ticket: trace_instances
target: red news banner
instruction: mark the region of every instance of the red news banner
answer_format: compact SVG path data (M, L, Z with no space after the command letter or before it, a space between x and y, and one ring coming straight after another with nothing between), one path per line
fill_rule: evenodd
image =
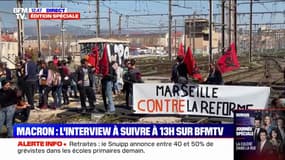
M59 13L55 12L53 13L29 13L29 19L32 20L79 20L80 18L80 12L73 12Z

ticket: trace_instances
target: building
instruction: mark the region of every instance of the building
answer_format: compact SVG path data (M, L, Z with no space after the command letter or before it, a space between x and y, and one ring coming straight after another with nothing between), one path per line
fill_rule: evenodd
M167 53L168 51L168 40L169 36L168 33L135 33L137 34L132 34L122 35L119 37L125 37L124 39L130 42L130 54L136 54L134 55L141 54L150 54L163 55ZM180 42L183 42L183 33L181 32L172 32L171 39L172 49L172 53L174 56L178 49L178 47Z
M252 32L252 49L253 53L260 54L264 54L273 53L279 50L281 50L285 49L285 39L284 41L285 35L285 29L273 29L263 26L265 27L261 27L257 30ZM249 39L250 41L249 34L249 30L244 30L240 29L239 32L239 38L238 49L242 52L246 53L249 52L249 44L250 46Z
M12 32L13 33L9 33L5 32L7 33L1 33L0 39L1 37L0 44L0 58L1 62L6 62L8 67L12 69L16 68L15 67L16 59L18 55L18 44L16 38L17 32L16 34Z
M50 58L47 59L47 57L51 57L55 55L60 56L62 56L62 43L61 36L57 35L52 35L48 36L42 36L41 39L41 56L46 59L48 60L52 59ZM79 46L75 38L68 34L66 34L65 37L64 45L65 47L65 56L70 55L74 55L79 53ZM24 47L26 52L29 52L29 50L32 50L33 53L38 53L38 41L37 36L33 36L35 37L28 37L24 42Z
M191 46L192 50L193 53L196 54L208 55L209 51L209 22L207 19L199 18L187 18L189 19L185 19L184 24L185 22L185 42L186 46ZM219 42L220 36L219 38L219 33L217 32L213 29L212 32L212 53L217 55L219 46Z

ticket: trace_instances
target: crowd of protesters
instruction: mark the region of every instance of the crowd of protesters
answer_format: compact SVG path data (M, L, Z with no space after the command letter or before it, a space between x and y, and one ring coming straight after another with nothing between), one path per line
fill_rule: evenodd
M106 114L114 114L116 110L113 98L113 94L126 93L126 105L132 110L132 88L133 83L142 83L141 73L135 66L136 61L133 59L126 59L123 65L119 66L117 62L113 61L109 63L108 74L98 74L95 67L88 63L86 58L81 59L80 64L75 64L70 55L66 60L59 60L55 55L52 61L42 61L34 62L29 54L26 54L24 59L20 60L16 65L15 76L12 75L11 70L7 68L5 63L0 63L0 84L1 88L0 93L0 131L5 122L8 129L8 137L12 137L12 125L17 115L21 122L25 122L29 119L30 111L35 109L40 110L51 110L62 109L70 104L70 97L71 97L80 101L82 114L99 112L97 104L96 91L98 91L99 86L95 86L99 80L101 87L101 93ZM35 101L35 94L38 93L38 101ZM15 87L11 87L12 82L16 82ZM52 99L48 100L51 95Z
M13 90L10 86L4 86L9 84L13 77L11 71L5 63L0 64L0 79L2 86L0 94L17 95L12 97L11 102L12 103L6 104L5 95L0 98L1 111L0 114L5 115L0 117L7 117L0 119L0 130L4 122L10 122L11 116L19 113L22 117L21 121L28 121L30 110L37 109L58 109L70 104L70 96L80 101L82 114L88 113L99 112L97 104L96 91L98 91L99 86L95 86L100 82L101 90L101 94L105 111L108 114L114 114L116 110L113 98L113 94L124 93L125 95L125 101L128 108L132 109L133 99L133 83L143 83L141 72L136 66L136 59L125 59L123 65L118 65L117 61L113 60L105 67L108 71L104 74L98 73L98 68L89 63L87 59L83 58L79 64L75 64L70 55L67 59L59 60L55 55L52 61L42 61L34 62L31 55L26 54L25 59L21 60L17 63L16 74L17 89ZM176 59L176 62L172 68L171 78L171 82L185 84L192 82L196 82L202 84L209 84L220 85L224 84L221 71L218 65L213 63L209 64L209 75L203 80L198 69L197 64L193 65L193 71L189 72L189 66L185 65L184 56L179 55ZM280 106L279 102L281 99L272 100L273 106ZM35 104L35 93L37 92L39 96L38 100L38 104ZM9 109L12 105L19 109L13 110ZM13 91L6 93L5 88ZM49 101L49 97L51 94L53 101Z

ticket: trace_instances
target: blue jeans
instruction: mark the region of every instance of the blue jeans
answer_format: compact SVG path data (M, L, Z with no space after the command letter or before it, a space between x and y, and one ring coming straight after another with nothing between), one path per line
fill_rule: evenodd
M61 103L62 99L61 96L62 98L62 86L61 84L58 86L53 86L52 89L52 94L54 101L54 107L58 108L61 107Z
M113 101L112 94L113 82L108 80L104 81L102 81L102 94L104 105L106 109L110 112L114 112L115 110L114 102ZM106 107L108 103L108 107L106 108ZM106 101L107 98L107 103Z
M108 101L107 99L108 107L108 108L110 112L114 112L115 110L114 101L113 103L112 92L113 94L112 90L113 86L113 82L112 81L108 81L106 85L106 94Z
M15 110L15 105L10 105L12 106L5 107L0 109L0 131L2 131L2 127L3 127L5 121L6 121L6 125L8 134L7 136L9 137L13 137L13 121Z

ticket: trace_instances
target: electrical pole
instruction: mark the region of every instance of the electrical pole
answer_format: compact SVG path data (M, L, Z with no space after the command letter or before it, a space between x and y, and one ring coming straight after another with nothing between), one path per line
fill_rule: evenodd
M232 26L231 17L232 16L231 11L232 10L231 5L231 1L233 0L228 0L228 46L232 45L231 44L232 37L231 34L232 34L231 30Z
M193 39L192 37L193 43L193 49L192 50L194 56L195 53L195 46L196 32L196 22L194 21L196 21L195 17L196 19L195 15L196 13L194 10L193 17L193 22L192 27L193 25Z
M250 29L249 42L250 40L249 45L249 63L253 62L252 61L251 57L252 55L252 14L253 2L254 1L250 0L250 27L249 25Z
M0 15L0 60L2 57L2 19Z
M213 61L212 46L212 13L213 15L212 10L212 0L209 0L209 12L210 10L209 19L209 62L212 63Z
M221 16L222 26L220 27L222 27L221 31L222 29L222 35L221 39L222 43L222 48L221 46L222 50L221 49L222 53L223 54L224 54L225 48L225 0L222 0L221 13L222 18Z
M187 34L186 36L187 32L186 34L186 28L188 27L189 28L187 25L186 27L187 22L186 24L187 20L186 22L187 19L184 19L184 38L183 36L184 40L184 53L186 49L186 42Z
M193 27L191 18L189 15L189 24L188 22L189 26L188 29L189 27L189 46L191 50L192 48L192 40L191 40L193 36L193 35L192 31L193 33L192 29L193 31L192 27ZM186 51L188 48L185 48ZM185 45L186 47L186 42Z
M171 60L171 33L172 19L172 5L171 7L172 3L172 0L169 0L169 14L168 12L169 18L168 30L169 34L168 32L169 35L168 40L168 48L169 56L169 60Z
M100 15L100 8L99 4L100 6L99 0L96 0L96 37L99 37L100 35L100 17L99 19Z
M62 47L62 51L61 49L62 53L62 58L63 60L65 56L65 52L64 37L64 20L61 20L61 35ZM63 5L61 0L61 8L63 8Z
M174 42L175 41L174 43L175 47L174 46L175 50L174 48L175 56L177 56L177 51L176 40L177 42L176 37L176 18L174 21L174 32L175 36L174 34L175 38Z
M64 38L64 22L65 21L61 20L61 35L62 47L62 51L61 49L62 53L62 59L64 59L65 55L65 51Z
M49 34L48 36L48 60L50 60L51 56L51 44L50 46L51 39Z
M118 27L118 32L120 36L121 34L121 29L123 28L121 28L122 14L120 14L119 18Z
M38 56L40 59L42 51L41 50L41 33L40 26L40 22L41 21L37 20L37 32L38 46ZM36 2L36 8L39 8L39 0L35 0Z
M21 32L20 34L21 30L21 21L20 23L21 19L17 19L17 28L18 32L17 33L18 47L18 57L22 57L21 49L21 45L20 41L21 37ZM17 8L20 8L20 0L17 0Z
M110 39L112 35L111 22L111 8L109 8L109 18L108 16L109 22L109 33Z
M234 29L234 42L236 46L236 50L236 52L238 47L237 46L238 46L237 41L238 43L237 38L237 0L233 0L234 8L233 14L234 18L234 27L233 25Z
M18 55L19 57L23 57L24 50L23 45L24 37L23 39L24 35L24 31L22 30L24 30L23 26L24 28L23 20L19 19L17 20L18 28ZM22 8L23 0L17 0L17 8Z

